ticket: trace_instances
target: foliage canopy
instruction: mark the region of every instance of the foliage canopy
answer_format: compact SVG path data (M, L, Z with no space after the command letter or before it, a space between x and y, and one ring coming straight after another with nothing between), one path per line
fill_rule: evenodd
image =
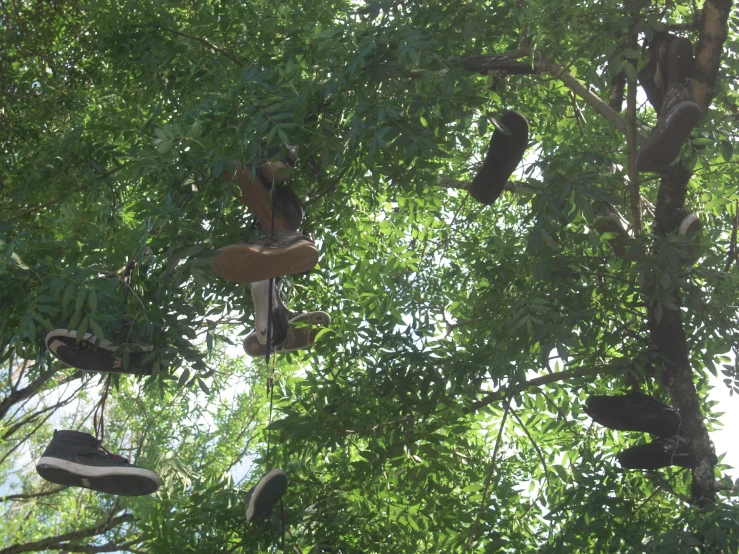
M739 547L738 505L721 465L706 465L704 415L709 429L718 421L706 400L708 374L722 371L728 386L739 392L739 368L724 355L736 347L739 282L736 264L737 193L737 18L728 0L652 2L526 0L513 2L196 0L183 2L0 0L0 474L6 518L0 537L6 551L248 552L279 549L279 517L264 526L245 525L243 495L269 465L284 468L291 482L285 498L288 550L318 553L321 544L346 552L736 552ZM287 279L283 292L293 311L326 310L334 322L312 350L277 359L272 424L264 361L245 359L238 344L254 325L249 289L216 277L208 262L218 247L264 236L225 178L235 160L249 167L270 145L299 144L300 158L291 186L306 201L304 225L321 250L320 264L310 275ZM120 319L133 319L153 335L157 366L152 379L117 379L108 408L108 447L160 473L166 485L152 498L123 499L74 489L60 490L40 480L32 467L55 427L88 430L101 381L56 363L42 345L45 332L59 326L108 337ZM696 83L704 117L671 173L642 175L637 190L629 179L624 131L601 113L608 104L622 122L620 95L648 58L632 41L666 29L690 38L697 47ZM623 471L613 454L648 438L605 430L584 416L586 396L626 391L629 382L680 408L704 470ZM462 189L476 172L499 113L516 108L531 122L530 149L504 195L491 208L476 204ZM642 255L635 263L615 257L606 239L593 232L594 206L609 201L634 222L630 189L643 197ZM464 57L521 50L536 74L486 75L465 70ZM703 221L698 264L686 264L686 243L665 231L665 222L683 204ZM637 105L638 132L646 136L657 115L647 103ZM120 277L132 260L136 262L129 294Z

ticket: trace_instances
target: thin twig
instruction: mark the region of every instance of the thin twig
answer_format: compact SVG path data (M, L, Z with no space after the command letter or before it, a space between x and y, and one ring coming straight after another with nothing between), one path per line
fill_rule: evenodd
M546 480L548 489L551 487L548 476L549 471L548 466L542 452L534 439L529 432L526 426L516 413L511 407L510 409L511 415L515 418L527 436L538 455L539 458L543 466L545 480Z
M505 402L505 408L499 429L493 453L490 461L490 465L488 469L480 508L472 525L468 534L468 538L465 545L465 550L468 550L475 534L480 519L487 503L487 495L488 495L493 473L496 467L497 456L502 440L503 431L510 408L510 398Z
M245 65L232 54L225 50L215 45L203 38L194 36L172 29L160 26L154 26L154 30L161 30L169 32L189 39L198 41L212 49L222 54L241 67Z

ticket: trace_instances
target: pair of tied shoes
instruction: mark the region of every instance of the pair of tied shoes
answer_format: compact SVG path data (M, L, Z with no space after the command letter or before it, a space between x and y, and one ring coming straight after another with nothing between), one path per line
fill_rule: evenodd
M693 50L691 42L687 39L663 33L656 33L650 46L650 61L639 73L639 80L658 114L657 124L637 155L636 164L638 172L663 171L677 158L683 145L702 116L700 108L693 99L691 88L691 80L693 64Z
M585 412L596 422L608 428L621 431L634 431L648 433L659 437L654 441L629 448L618 454L617 458L623 468L648 470L657 469L674 465L684 467L693 467L696 463L689 451L689 444L686 438L680 436L680 417L674 409L641 392L633 392L625 395L611 396L590 396L586 402Z
M331 323L331 318L327 313L319 311L297 314L289 311L282 302L276 290L276 282L271 288L269 279L251 284L252 299L255 307L255 329L244 339L243 346L245 351L249 356L256 357L264 356L267 352L268 332L270 321L272 325L270 336L273 351L277 353L285 353L308 348L313 345L320 328L326 327ZM272 308L271 317L269 308L271 291Z

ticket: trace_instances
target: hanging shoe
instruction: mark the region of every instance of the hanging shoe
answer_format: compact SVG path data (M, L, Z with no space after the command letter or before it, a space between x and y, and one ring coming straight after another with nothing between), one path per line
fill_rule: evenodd
M614 233L618 236L607 239L615 254L620 257L632 259L634 256L627 256L627 245L634 240L628 231L629 223L614 207L608 205L605 215L597 216L593 223L595 229L599 234Z
M45 338L46 346L52 355L67 365L85 371L104 373L132 374L137 375L151 375L154 361L143 362L144 357L153 350L153 346L137 346L141 351L128 351L128 364L124 365L124 354L115 352L119 348L106 340L99 340L90 333L86 333L81 341L77 341L77 330L55 329L47 334Z
M122 496L137 496L151 494L157 491L161 484L161 480L157 474L149 470L130 464L126 458L110 453L100 446L100 442L88 433L66 430L54 432L53 438L36 465L37 472L46 480L56 484L80 487Z
M321 327L328 327L331 321L329 314L320 312L310 312L297 315L288 320L289 329L286 340L274 348L274 352L280 354L308 348L312 346ZM267 351L266 340L262 344L258 331L253 331L243 340L243 348L250 357L264 357Z
M283 217L289 224L293 231L297 231L301 224L304 216L304 210L301 201L289 186L285 185L276 185L274 190L275 198L274 203L276 208Z
M693 100L690 90L690 81L686 79L681 83L673 83L667 90L662 109L659 114L657 125L637 154L636 165L639 172L661 171L666 169L675 159L702 115L699 107Z
M618 454L617 458L622 467L626 469L633 469L652 470L672 466L693 467L695 462L690 454L687 440L681 437L673 436L660 438L647 444L638 445L627 449Z
M687 39L675 36L668 33L659 32L654 34L653 38L649 45L649 59L647 65L638 73L638 79L650 102L657 112L661 111L666 90L674 83L679 83L692 77L693 57L692 43Z
M279 231L274 236L251 243L230 245L220 249L219 254L210 260L212 268L218 275L235 282L242 283L252 283L278 277L303 273L311 270L318 262L318 251L313 243L307 236L287 231Z
M500 123L507 129L510 135L496 128L491 139L489 149L481 167L474 179L469 189L469 194L478 201L486 205L492 205L501 194L507 181L522 159L528 143L528 122L523 115L515 111L508 111L500 118Z
M702 223L698 217L682 209L677 209L673 216L674 228L678 235L685 237L691 237L702 230Z
M272 149L268 152L266 157L259 160L256 167L258 173L264 182L269 185L275 182L281 182L289 179L297 162L298 154L298 146L285 145L287 150L287 155L283 156L281 147Z
M246 499L246 518L248 522L252 521L257 522L267 519L271 514L274 507L280 500L287 490L287 477L284 471L280 469L273 469L262 477L256 486L248 491Z
M680 417L673 408L656 400L650 396L639 392L634 392L625 395L613 396L590 396L586 401L585 412L596 422L608 428L621 431L637 431L644 432L659 436L671 436L677 434L680 426Z
M256 329L253 333L260 344L266 347L269 320L272 320L271 341L273 348L282 344L287 340L294 340L288 321L292 315L282 302L277 292L277 279L272 285L272 308L271 319L269 310L270 294L270 279L251 283L251 291L255 312L255 325Z

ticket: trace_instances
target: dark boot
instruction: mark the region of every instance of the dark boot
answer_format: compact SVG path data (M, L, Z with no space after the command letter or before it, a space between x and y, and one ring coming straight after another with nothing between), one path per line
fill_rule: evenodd
M126 458L108 452L100 446L100 442L90 434L76 431L64 430L55 432L51 442L36 465L37 472L46 480L61 485L81 487L122 496L136 496L154 493L160 488L161 480L155 472L132 465Z
M617 458L624 469L633 469L652 470L671 466L692 467L696 464L689 452L688 442L685 438L671 437L663 437L647 444L643 444L629 448L618 454Z
M680 418L673 408L656 400L648 395L639 392L635 392L624 395L614 396L592 396L587 399L585 411L593 420L602 425L611 429L623 431L640 431L659 436L671 436L677 434L680 426Z
M249 522L253 521L258 522L267 519L271 514L274 507L280 500L287 490L287 477L284 471L280 469L273 469L262 477L256 486L248 491L246 499L246 518Z
M500 123L507 129L510 134L506 134L498 129L494 131L487 154L479 171L475 177L469 189L469 194L483 204L490 205L494 203L502 192L507 181L522 159L527 146L528 138L528 122L522 114L514 111L508 111L501 118Z
M673 83L667 91L662 109L659 114L657 125L637 154L636 164L638 172L663 171L674 161L693 129L701 118L701 110L693 100L690 90L690 81L686 79L683 83Z
M657 112L661 111L665 93L669 86L674 83L679 83L692 77L693 55L692 45L689 40L666 33L659 32L654 34L653 38L649 46L649 59L647 65L639 72L638 79L650 102Z

